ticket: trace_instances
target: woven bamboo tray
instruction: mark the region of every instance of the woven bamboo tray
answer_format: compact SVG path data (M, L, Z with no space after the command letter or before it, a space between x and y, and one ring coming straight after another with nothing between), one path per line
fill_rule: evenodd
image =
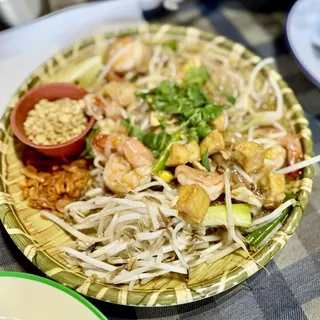
M1 170L0 191L0 218L6 230L14 242L29 260L49 277L90 297L118 304L140 306L166 306L191 302L215 295L240 283L256 272L270 261L273 257L286 243L298 225L308 201L312 189L313 167L304 168L301 178L294 184L294 191L298 192L300 206L296 206L282 228L257 252L252 254L253 260L245 257L243 250L238 250L211 264L204 264L191 269L189 281L176 275L161 276L144 285L136 285L133 291L128 291L128 286L114 286L106 285L84 276L79 268L67 264L63 258L62 254L57 251L56 247L70 241L70 237L62 230L51 222L41 218L39 211L29 208L25 202L21 201L21 193L17 183L25 178L19 173L23 165L20 158L22 147L13 136L9 123L10 113L19 97L35 86L48 81L60 70L74 61L79 61L102 52L106 41L114 37L129 35L138 35L147 41L152 39L159 38L175 39L196 46L200 46L204 50L213 50L226 57L235 68L239 67L244 74L252 69L261 59L240 45L229 40L222 36L204 32L196 29L167 25L143 25L137 28L123 30L95 36L75 45L64 52L58 53L33 72L19 88L10 101L0 124L0 149L1 155L0 166ZM301 106L292 91L278 73L269 67L264 67L262 78L270 75L276 79L281 89L286 107L286 120L301 139L305 160L313 155L313 146L310 129Z

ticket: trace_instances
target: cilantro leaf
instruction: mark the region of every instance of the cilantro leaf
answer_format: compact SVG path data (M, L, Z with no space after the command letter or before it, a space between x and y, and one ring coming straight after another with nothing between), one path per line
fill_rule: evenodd
M202 117L203 120L207 122L215 118L224 110L228 109L230 107L227 105L216 105L212 103L208 103L201 109Z
M206 104L207 99L201 87L196 83L193 83L189 84L185 87L186 95L189 99L193 106L194 107L196 108L202 106L205 102Z
M137 96L144 100L151 106L153 110L159 111L167 115L172 115L176 116L189 141L194 140L199 141L209 134L212 129L208 122L220 115L219 114L224 110L230 107L230 105L217 105L208 99L202 86L210 77L208 71L202 66L198 68L189 68L181 84L176 81L168 80L162 81L159 86L153 89L140 90L136 92ZM162 132L157 134L147 134L138 128L130 128L128 131L131 136L135 136L139 139L157 155L169 141L169 135L165 133L165 122L161 122Z
M154 151L156 150L160 152L170 141L170 135L169 135L164 131L163 131L158 134L154 133L145 134L145 135L142 141L150 150Z
M155 156L159 154L170 142L171 139L169 134L167 134L164 129L159 133L147 133L138 127L131 124L130 120L125 118L122 122L123 124L126 128L129 136L134 137L138 139L147 147L153 152Z
M123 118L122 123L126 128L129 136L135 137L142 141L144 138L145 132L143 130L136 126L131 125L130 119L124 119Z
M160 125L163 130L165 130L167 119L164 119L160 121Z
M150 94L151 90L147 89L140 89L136 91L136 96L144 100L146 100L147 96Z
M198 135L200 139L202 139L208 135L212 130L212 128L207 123L203 121L204 122L200 122L197 128Z
M202 164L210 173L211 171L210 162L208 153L209 152L205 151L202 157Z
M236 98L231 94L229 94L225 92L221 93L227 98L227 101L233 105L235 104Z
M130 119L126 118L128 119L124 119L123 118L122 123L126 128L128 132L130 132L132 125L131 127L131 123Z
M202 66L197 68L196 67L192 67L187 70L185 77L184 82L190 84L194 84L203 85L210 77L209 73L208 72L205 67Z
M187 137L189 141L196 140L198 143L199 141L199 136L197 130L197 128L193 128L195 127L191 128L190 128L187 133Z
M98 133L99 133L99 129L97 128L93 128L85 138L86 144L85 148L80 155L80 157L84 157L86 159L93 159L94 157L94 155L92 149L92 140L94 136Z

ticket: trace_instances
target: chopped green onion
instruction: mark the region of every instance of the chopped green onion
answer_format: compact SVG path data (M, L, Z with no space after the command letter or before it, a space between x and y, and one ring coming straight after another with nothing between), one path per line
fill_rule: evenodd
M227 101L233 105L235 104L236 100L236 99L232 94L224 93L223 94L227 99Z
M157 173L160 171L163 171L165 168L165 164L168 158L170 149L172 145L172 143L177 141L180 140L181 132L180 128L179 130L173 133L171 137L171 142L167 144L165 148L164 148L157 161L154 165L152 169L152 172L156 174Z
M283 224L283 223L286 219L291 211L292 211L292 207L287 207L280 215L280 216L273 221L257 229L250 234L247 239L251 249L255 251L259 248L259 247L273 230L279 225L279 223ZM296 194L288 194L283 201L283 203L291 199L296 199Z
M217 205L213 206L210 206L202 224L205 226L224 226L228 225L228 222L226 205ZM252 223L252 220L249 205L245 204L232 204L232 210L234 221L235 226L242 227L250 227Z
M156 158L170 141L170 135L165 132L164 129L159 133L147 133L138 127L136 126L131 125L130 120L125 118L122 122L125 127L127 128L128 134L130 136L138 138L140 141L152 151L154 155Z
M176 40L170 40L172 41L168 41L164 43L164 46L169 48L174 51L177 51L178 44Z

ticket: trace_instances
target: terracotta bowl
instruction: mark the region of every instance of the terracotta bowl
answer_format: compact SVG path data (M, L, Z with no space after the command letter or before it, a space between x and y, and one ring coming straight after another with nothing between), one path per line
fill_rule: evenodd
M87 127L80 135L67 142L55 145L39 145L34 143L28 139L25 133L23 125L26 119L28 113L40 100L45 99L52 101L57 100L62 98L79 99L83 98L87 92L83 89L73 84L65 83L51 83L38 86L30 90L21 98L14 108L11 115L11 126L13 131L18 139L25 144L36 149L41 153L51 157L61 158L74 155L82 151L85 145L85 137L94 125L95 119L91 116Z

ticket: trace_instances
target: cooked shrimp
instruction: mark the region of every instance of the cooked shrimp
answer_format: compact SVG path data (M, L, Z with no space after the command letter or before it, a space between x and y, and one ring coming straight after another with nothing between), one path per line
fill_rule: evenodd
M125 194L131 190L142 185L151 182L151 166L145 165L134 168L126 158L114 152L109 158L107 162L105 167L103 176L106 187L115 193L120 194Z
M115 81L119 83L120 82L124 81L124 78L122 77L114 71L112 70L110 70L107 75L106 78L108 82Z
M279 140L281 145L287 150L287 156L288 164L291 165L301 161L303 158L303 150L298 136L294 133L286 133L288 134Z
M95 96L91 94L87 94L89 95L86 95L85 99L87 103L87 108L86 113L91 116L98 120L105 118L105 117L113 119L117 119L122 118L122 115L120 107L117 103L114 102L109 99L105 99L98 97Z
M107 118L116 119L123 118L123 113L122 115L121 109L118 104L113 101L109 100L110 99L105 99L104 103L105 107L105 114Z
M152 166L154 161L154 158L152 153L148 148L143 145L143 143L138 140L133 138L128 138L125 142L123 149L125 157L126 157L134 167L143 166Z
M224 187L223 179L223 175L222 175L217 172L206 172L201 170L195 169L185 165L179 165L175 170L175 175L178 181L182 185L186 185L197 184L201 186L207 192L209 196L211 201L215 200L222 194Z
M106 163L103 177L106 186L112 191L119 194L124 194L133 189L141 185L151 181L151 171L154 160L154 158L151 151L138 140L127 136L123 134L115 135L98 134L93 137L92 144L95 151L107 157L107 163Z
M147 47L139 41L131 37L124 37L115 41L110 48L107 59L109 60L113 57L118 57L114 62L111 69L117 73L123 74L129 71L135 71L145 73L148 69L148 63L150 59L150 51L148 47Z
M303 151L301 143L298 136L294 133L289 132L283 137L279 139L280 144L286 149L287 153L287 162L289 166L290 166L303 160ZM291 177L296 178L299 174L299 170L296 171L289 174Z
M113 134L125 134L127 131L126 127L121 123L121 119L114 119L107 118L99 120L96 123L96 127L98 128L100 133L108 135Z
M112 152L116 152L120 155L125 157L134 168L142 166L147 166L151 167L154 161L154 158L152 153L148 148L144 146L142 142L134 138L127 136L123 134L117 135L112 135L98 134L94 136L92 143L97 152L108 157L110 156Z
M103 90L103 95L106 95L116 102L121 106L123 107L127 107L131 104L136 102L135 87L131 84L129 83L112 81L112 82L107 83L102 90Z

